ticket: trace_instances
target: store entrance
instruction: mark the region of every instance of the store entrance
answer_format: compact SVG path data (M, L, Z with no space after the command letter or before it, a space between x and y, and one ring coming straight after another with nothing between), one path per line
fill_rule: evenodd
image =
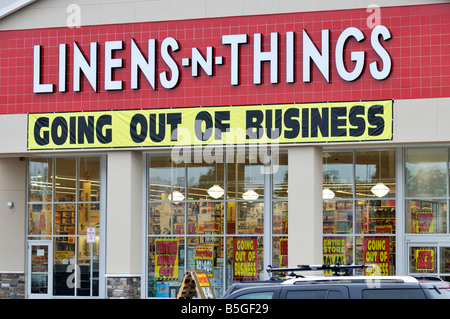
M105 269L102 257L104 250L103 230L105 211L105 192L102 187L106 182L106 158L102 156L88 156L84 157L31 158L28 161L28 200L27 239L29 250L27 258L28 272L27 292L29 298L44 298L103 297L105 281L103 276Z
M51 294L53 283L53 264L51 259L52 253L52 241L29 241L27 249L28 255L28 276L27 280L28 284L28 298L38 298L42 299L51 297L52 293Z
M450 243L449 239L431 238L428 240L409 242L407 245L407 251L409 263L408 270L408 274L414 276L437 276L446 281L450 281Z

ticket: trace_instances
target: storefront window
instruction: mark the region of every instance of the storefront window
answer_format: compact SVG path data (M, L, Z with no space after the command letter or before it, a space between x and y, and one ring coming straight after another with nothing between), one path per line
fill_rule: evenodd
M375 264L377 269L376 273L370 272L358 272L367 275L395 275L395 236L396 232L395 169L395 150L356 150L354 151L324 151L323 168L324 188L328 188L334 193L334 197L323 200L323 245L324 249L323 253L324 263L354 264ZM371 188L382 182L390 190L382 197Z
M263 268L263 236L241 236L237 237L229 237L227 240L227 274L228 286L233 282L250 281L262 280L262 274L265 270Z
M347 265L353 263L353 236L324 236L323 241L323 264L336 264Z
M51 239L53 243L53 284L52 295L57 296L99 296L100 204L100 157L65 157L61 158L38 158L29 160L28 169L28 240L46 240ZM93 241L87 242L86 233L87 228L92 228L96 235Z
M438 271L437 259L438 257L437 247L433 246L423 246L419 247L410 247L409 254L410 252L410 267L409 272L413 274L422 273L420 274L427 273L437 273Z
M357 236L355 239L356 243L355 254L355 263L360 264L373 265L373 268L357 271L357 273L365 275L373 275L386 276L395 275L395 263L396 247L395 236Z
M263 199L264 195L264 166L259 157L254 154L246 154L246 156L236 155L233 162L226 164L227 168L227 199L233 199L237 200L246 199L250 199L254 200L259 199Z
M409 149L405 150L405 197L442 197L447 195L447 148L428 148L426 149Z
M395 234L396 218L396 209L395 200L356 200L356 232L362 234Z
M175 237L165 236L163 237L150 237L148 247L149 252L148 279L148 297L176 297L179 288L184 274L185 254L185 237Z
M216 297L220 297L228 286L237 281L262 279L265 272L263 268L263 236L272 236L272 231L281 236L274 239L284 254L280 262L287 262L287 153L285 153L278 173L274 173L278 193L274 197L273 205L267 213L264 203L266 185L265 170L267 166L254 154L238 153L233 156L226 155L226 161L217 163L175 162L171 160L171 155L148 155L148 244L148 297L174 297L186 270L195 269L205 271L208 275ZM275 220L273 229L264 229L265 216L272 210ZM172 247L170 255L157 247ZM274 249L274 253L280 257L279 250Z
M448 223L447 218L447 184L448 176L447 172L448 162L448 148L431 148L421 149L405 149L405 229L406 233L419 234L431 234L448 233L447 226Z
M333 200L323 201L323 234L349 234L353 232L353 201Z
M327 188L334 193L334 198L351 198L353 195L353 151L339 151L335 152L323 152L323 184L324 188Z
M395 198L396 189L395 188L395 150L357 150L355 153L355 180L356 190L355 195L362 198L367 197L371 198L378 197L372 190L377 184L385 185L389 190L389 192L381 197L384 198Z
M28 201L31 202L51 202L52 196L52 185L53 171L52 169L53 163L52 159L44 158L30 160L28 168L29 168Z
M281 268L288 267L288 237L286 236L273 236L272 241L273 245L272 246L272 261L271 265L275 268Z
M446 281L450 280L450 247L447 242L440 244L416 244L409 246L408 252L409 254L409 274L416 276L437 276Z
M447 233L447 200L429 199L431 200L406 200L405 213L406 211L406 232L416 234L428 234Z
M272 257L272 261L271 265L276 268L288 267L288 187L288 152L280 152L275 154L276 165L273 166L272 178L273 182L272 195Z

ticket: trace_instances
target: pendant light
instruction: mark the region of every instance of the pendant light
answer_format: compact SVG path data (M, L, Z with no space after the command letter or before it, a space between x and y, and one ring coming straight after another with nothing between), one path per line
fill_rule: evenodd
M372 193L376 196L380 198L383 197L388 194L390 190L384 183L380 182L381 183L377 183L374 187L371 188Z
M383 197L388 194L390 190L384 183L380 182L378 182L375 186L371 188L371 192L376 196L380 198ZM381 180L381 149L379 152L379 163L380 169L379 176L379 180Z
M177 191L175 191L171 194L169 194L168 199L172 201L177 204L182 201L183 201L185 197L184 196L181 192Z
M251 187L250 189L243 193L242 198L243 196L243 199L250 201L256 200L259 196L259 194L255 192ZM250 174L251 175L251 165L250 156L249 154ZM250 177L251 180L251 176Z
M335 193L328 188L324 188L322 192L323 198L324 199L331 199L335 197Z
M324 188L322 192L322 195L323 199L333 199L335 197L335 193L328 188ZM325 170L327 170L327 160L330 155L329 153L324 153L323 155L325 158Z
M260 195L253 190L254 189L250 189L243 194L243 198L246 200L252 201L257 199L259 196Z
M178 204L182 201L183 201L185 197L182 193L177 190L175 190L170 194L168 195L168 199L176 204ZM171 182L173 183L173 177L174 171L176 173L176 168L174 169L173 161L171 161ZM176 174L175 176L175 180L177 179L177 175Z
M219 185L215 184L207 190L208 194L215 199L217 199L224 195L224 191Z
M207 190L207 192L209 195L215 199L217 199L223 196L224 192L224 189L219 186L218 184L215 184ZM215 169L215 179L217 183L217 164L216 162Z

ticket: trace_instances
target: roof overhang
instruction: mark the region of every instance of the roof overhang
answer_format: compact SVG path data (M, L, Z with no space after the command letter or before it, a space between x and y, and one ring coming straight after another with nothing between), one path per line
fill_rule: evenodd
M3 0L1 5L0 3L0 19L1 19L10 14L16 11L21 9L21 8L30 4L36 1L37 0Z

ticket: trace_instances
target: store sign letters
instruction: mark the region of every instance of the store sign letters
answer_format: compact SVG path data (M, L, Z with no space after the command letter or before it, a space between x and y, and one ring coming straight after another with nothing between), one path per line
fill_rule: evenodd
M257 144L263 145L272 144L307 143L382 140L390 140L392 136L393 100L384 101L319 103L275 105L163 109L143 110L79 112L65 113L34 113L28 115L28 146L29 150L50 149L112 148L119 147L198 146L238 145Z
M297 82L296 78L301 78L303 83L312 82L311 71L314 63L327 83L331 83L330 72L331 63L330 52L334 52L334 63L338 74L341 79L348 82L356 81L362 74L367 63L372 79L383 80L389 76L392 66L391 57L382 44L392 38L387 26L379 25L373 28L370 35L370 48L377 56L376 60L366 62L366 52L362 50L350 51L351 66L346 66L345 54L348 41L362 42L366 38L363 32L355 27L349 27L342 31L337 38L331 41L330 29L321 30L320 50L304 28L301 33L292 31L282 34L272 31L265 40L271 42L268 50L263 49L263 33L221 35L222 46L229 48L228 59L221 55L214 55L218 48L211 46L204 48L193 48L183 50L184 44L172 36L161 39L150 39L145 43L138 43L132 37L126 45L124 40L106 41L104 43L92 42L85 48L86 54L75 40L72 44L62 43L58 45L58 75L53 78L51 83L41 83L42 74L43 46L37 43L33 48L33 93L54 93L56 85L59 92L80 92L82 77L86 78L93 92L124 90L124 80L114 80L114 73L121 69L128 69L129 75L128 81L132 90L139 90L141 77L155 90L158 84L165 89L174 89L181 80L182 73L181 67L191 69L190 75L195 78L200 75L201 70L210 77L214 76L215 70L220 71L220 66L230 68L230 85L237 86L241 75L240 54L242 46L253 45L253 85L262 84L263 72L263 64L267 63L270 69L268 78L271 84ZM302 47L302 76L296 76L296 51ZM279 79L279 68L281 60L285 61L285 79ZM114 57L119 51L126 51L127 59ZM72 73L72 87L68 88L69 65ZM103 74L104 88L98 88L98 79ZM330 49L330 43L335 43L335 47ZM68 59L68 50L73 53ZM157 64L160 59L163 63ZM280 50L281 45L285 46Z

